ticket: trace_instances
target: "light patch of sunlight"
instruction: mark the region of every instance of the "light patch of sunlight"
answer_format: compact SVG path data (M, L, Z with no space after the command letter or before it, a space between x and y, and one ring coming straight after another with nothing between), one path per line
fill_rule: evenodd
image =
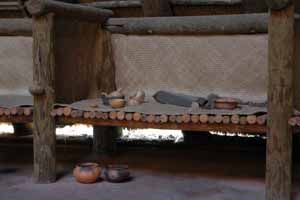
M13 126L11 124L7 123L0 123L0 134L5 134L3 133L8 134L13 134L14 132Z
M170 130L150 129L125 129L127 128L123 129L123 134L122 139L129 140L171 140L176 142L180 142L183 141L183 136L182 131L178 130Z
M93 135L93 127L89 125L78 124L74 124L76 125L67 126L56 128L56 134L60 136L87 136L92 137Z
M211 134L214 135L227 136L232 137L236 136L241 137L253 138L258 136L264 139L266 139L266 137L265 136L261 136L257 134L253 134L239 133L228 133L220 132L210 131Z

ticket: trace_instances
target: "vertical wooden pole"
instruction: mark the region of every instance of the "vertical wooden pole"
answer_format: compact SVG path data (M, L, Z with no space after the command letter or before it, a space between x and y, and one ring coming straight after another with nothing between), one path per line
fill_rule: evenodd
M95 67L97 66L98 71L97 76L97 93L104 92L108 93L113 91L116 89L115 80L115 68L113 58L111 39L111 35L108 31L104 31L100 26L97 35L97 43L95 51ZM116 139L118 136L118 129L114 127L110 127L108 126L104 127L98 126L94 126L93 137L93 149L95 153L110 153L116 150Z
M55 149L56 145L55 126L54 118L50 114L55 99L54 82L55 61L54 56L54 14L48 14L48 15L36 18L33 19L33 63L34 61L33 70L33 78L34 86L37 87L42 88L43 93L34 95L34 114L33 118L34 134L34 180L38 183L50 183L56 181L56 154Z
M294 55L294 6L289 6L281 10L270 10L269 29L269 71L268 102L268 119L267 150L266 173L266 200L291 200L292 156L292 132L291 128L288 124L288 119L291 117L293 108L293 98L292 83Z
M171 16L173 15L172 10L170 5L169 0L144 0L142 1L143 5L143 10L144 16L150 17L167 16Z
M115 127L108 127L94 126L93 145L93 151L96 153L111 153L115 151L116 149L116 142L115 140L117 136L117 128Z

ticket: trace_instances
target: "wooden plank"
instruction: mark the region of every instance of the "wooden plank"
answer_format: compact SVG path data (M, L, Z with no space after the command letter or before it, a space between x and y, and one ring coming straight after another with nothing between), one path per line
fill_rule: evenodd
M138 128L145 128L168 129L180 130L193 131L209 131L232 132L255 133L266 133L266 126L258 125L245 125L225 124L203 124L197 123L199 124L191 123L169 123L171 122L163 123L154 123L154 121L151 123L140 121L129 120L131 121L123 120L124 121L115 120L109 120L89 119L75 118L60 117L56 120L60 124L70 124L79 123L95 125L100 126L115 126L119 127Z
M54 45L54 14L49 14L42 17L34 18L33 27L33 63L34 61L33 70L33 77L34 85L38 85L44 88L45 92L43 95L34 95L34 114L33 118L34 134L34 180L38 183L48 183L56 181L56 150L55 119L50 115L55 101L54 78L55 68Z
M36 16L41 16L50 13L54 13L59 16L63 16L80 20L95 22L100 23L100 24L106 21L109 17L113 15L113 12L110 10L97 8L75 4L66 3L52 0L30 0L25 3L26 8L31 15Z
M269 65L268 69L269 73L268 96L268 116L267 149L266 174L266 200L274 200L291 199L292 163L292 130L288 122L293 113L293 96L292 83L294 56L294 6L290 6L285 9L277 11L273 10L270 11L269 28L269 49L268 47L269 54L268 59Z
M145 17L150 17L167 16L172 16L173 14L170 4L169 0L142 0L142 6L143 12Z
M32 21L29 19L0 19L0 36L31 36L32 34Z
M242 15L235 15L213 16L196 16L174 17L157 17L135 18L110 18L105 25L106 29L113 33L129 34L152 35L198 35L205 34L203 35L212 34L244 34L263 33L267 33L268 15L266 14L246 14Z

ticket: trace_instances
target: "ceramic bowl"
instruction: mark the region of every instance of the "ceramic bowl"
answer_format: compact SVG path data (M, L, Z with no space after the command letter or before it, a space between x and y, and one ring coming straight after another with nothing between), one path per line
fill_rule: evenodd
M81 163L76 166L73 172L73 176L74 175L77 182L87 184L95 183L97 181L101 174L101 170L100 166L96 163Z
M116 109L119 108L123 108L125 105L126 101L123 99L113 99L109 100L109 103L111 107Z
M117 182L122 182L126 181L130 179L130 173L127 165L108 165L104 171L105 180L110 182L119 183Z
M216 99L214 103L216 109L229 109L231 110L237 108L239 103L237 99L231 98L218 98L220 99Z

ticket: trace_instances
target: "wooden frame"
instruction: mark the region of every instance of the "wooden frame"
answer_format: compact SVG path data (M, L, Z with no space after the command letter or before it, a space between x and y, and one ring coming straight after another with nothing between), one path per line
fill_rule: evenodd
M292 130L288 123L288 119L292 116L293 102L293 86L294 40L294 11L293 7L290 3L286 4L284 0L274 0L273 3L283 3L285 6L278 8L271 7L269 22L269 80L268 97L269 121L267 130L265 126L243 126L233 125L229 126L215 125L202 125L202 130L206 130L260 132L268 132L267 150L266 195L266 200L274 200L291 199L291 194L292 138ZM41 92L35 94L35 109L34 114L35 138L35 177L38 182L51 182L55 180L55 161L54 120L50 115L52 105L54 100L55 92L53 89L53 57L52 52L54 47L52 45L54 39L52 34L53 30L53 14L45 14L52 11L56 13L55 8L60 8L60 2L58 7L51 5L47 12L28 10L43 16L34 18L34 58L35 66L34 75L37 86L42 88ZM217 33L221 34L244 33L253 33L253 26L256 33L266 33L267 16L255 15L257 16L249 16L246 24L242 23L238 23L238 19L231 16L226 16L205 18L209 20L201 23L208 25L215 25L208 28L198 28L202 25L195 25L196 21L186 26L182 26L187 22L182 18L169 19L165 18L123 19L111 19L105 24L108 31L130 34L181 34L184 32L191 34L203 31L207 34ZM80 122L102 126L124 126L137 128L141 127L181 129L186 130L198 130L199 125L171 124L160 125L160 124L137 122L124 122L113 120L79 119L74 119L62 117L58 119L58 123L71 123ZM90 17L80 17L81 20L91 20L100 23L106 21L102 19L98 20L92 20L98 15L90 14L95 12L88 10L82 15ZM222 30L218 27L222 24L224 28ZM162 22L157 22L161 19L165 20ZM62 14L60 10L57 14ZM258 21L257 18L264 19ZM117 28L121 23L121 27Z

